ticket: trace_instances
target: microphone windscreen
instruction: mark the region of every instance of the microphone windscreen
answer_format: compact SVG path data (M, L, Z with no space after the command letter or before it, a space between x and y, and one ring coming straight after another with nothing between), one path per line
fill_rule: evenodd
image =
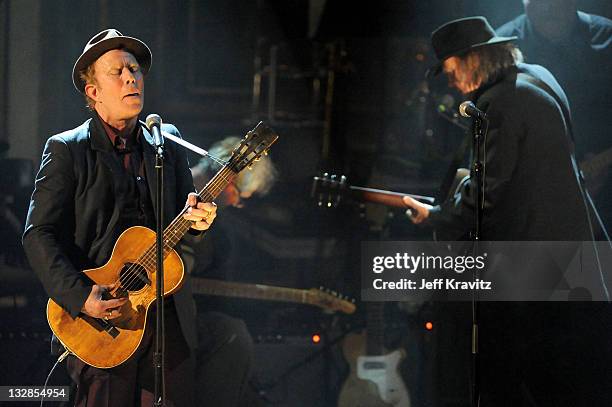
M465 101L461 103L459 107L459 111L460 115L466 118L469 118L470 116L467 111L467 110L472 104L472 102L470 101Z
M161 117L159 115L155 114L149 114L146 118L145 122L148 130L151 131L152 127L155 126L161 127L162 121Z

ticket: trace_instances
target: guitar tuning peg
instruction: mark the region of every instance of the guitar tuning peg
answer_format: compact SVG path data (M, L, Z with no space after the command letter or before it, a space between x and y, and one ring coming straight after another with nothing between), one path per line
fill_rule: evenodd
M332 291L332 295L336 296L337 298L338 294L336 291L335 291Z
M252 166L254 165L250 164L247 166L248 171L249 170L252 170Z
M266 156L270 155L269 154L268 150L267 149L263 151L263 155Z
M259 162L261 159L261 155L258 155L254 160L255 162Z

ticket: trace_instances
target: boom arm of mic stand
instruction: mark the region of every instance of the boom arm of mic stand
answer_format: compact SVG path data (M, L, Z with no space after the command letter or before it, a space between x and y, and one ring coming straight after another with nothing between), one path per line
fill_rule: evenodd
M210 156L209 152L186 141L181 138L167 132L162 131L163 138L169 139L178 144L190 150L191 151L204 157Z

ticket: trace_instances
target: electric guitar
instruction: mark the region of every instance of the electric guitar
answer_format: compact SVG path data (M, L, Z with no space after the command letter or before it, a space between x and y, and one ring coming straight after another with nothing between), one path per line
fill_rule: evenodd
M82 313L74 318L52 299L47 302L47 319L52 330L64 347L88 365L100 368L112 368L124 362L135 352L142 340L145 329L147 313L156 296L156 233L146 227L136 226L123 231L115 244L111 257L104 266L83 271L95 284L112 286L107 295L111 298L128 297L129 299L121 308L121 316L111 320L94 318ZM230 159L198 194L203 202L212 202L229 183L246 167L250 166L265 154L278 137L272 130L260 122L253 130L249 131L238 147L234 150ZM187 205L166 228L163 233L164 296L168 296L176 292L181 288L184 277L184 266L174 247L190 228L192 222L184 219L183 215L188 209Z
M410 407L411 403L409 393L398 370L401 362L405 357L404 349L397 349L391 352L387 352L384 347L383 303L367 303L367 327L362 333L349 335L344 339L342 347L343 354L350 366L350 374L343 384L339 396L338 407Z
M590 192L595 195L602 191L603 188L606 184L609 177L608 170L611 163L612 165L612 148L609 148L584 160L579 163L579 167L583 174Z
M334 312L339 311L346 314L351 314L355 312L356 307L354 301L350 301L335 292L326 292L321 288L302 289L256 284L223 281L219 280L193 277L192 279L192 286L194 294L199 294L230 297L299 303L313 305L328 311Z
M322 177L317 176L313 177L313 182L311 192L311 197L315 199L319 207L330 208L338 208L344 201L353 202L369 202L402 209L406 210L409 208L403 201L403 196L408 196L418 201L432 205L436 205L443 202L433 197L364 187L351 185L349 184L347 179L344 175L340 176L324 173ZM464 168L459 168L456 172L454 179L449 189L446 193L445 201L452 199L455 194L459 192L462 186L469 178L469 170ZM433 239L437 241L451 241L462 239L463 232L434 230L433 235Z
M311 196L317 200L318 206L334 208L339 206L345 199L376 203L388 206L406 209L409 207L402 200L403 196L408 196L418 201L432 205L437 204L437 199L433 197L400 192L390 191L372 188L350 185L345 175L339 176L332 174L324 173L321 177L317 176L313 177L313 183L311 192ZM462 183L469 175L469 170L460 167L455 175L455 179L448 193L447 199L456 193Z

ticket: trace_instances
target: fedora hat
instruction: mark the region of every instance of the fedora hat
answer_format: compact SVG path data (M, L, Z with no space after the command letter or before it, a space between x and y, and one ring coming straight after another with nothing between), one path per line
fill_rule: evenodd
M80 73L88 67L102 55L108 51L120 48L124 48L134 55L140 66L141 71L145 76L150 68L152 61L152 55L150 49L144 42L132 37L124 36L117 30L110 28L102 31L90 39L85 46L82 53L77 60L73 68L73 83L75 87L79 92L84 93L85 84L80 77Z
M479 47L503 43L516 40L517 36L505 37L496 36L495 32L484 16L477 16L453 20L441 26L434 31L431 36L432 45L437 58L439 62L428 70L427 76L431 76L439 74L444 60L452 56L458 56Z

